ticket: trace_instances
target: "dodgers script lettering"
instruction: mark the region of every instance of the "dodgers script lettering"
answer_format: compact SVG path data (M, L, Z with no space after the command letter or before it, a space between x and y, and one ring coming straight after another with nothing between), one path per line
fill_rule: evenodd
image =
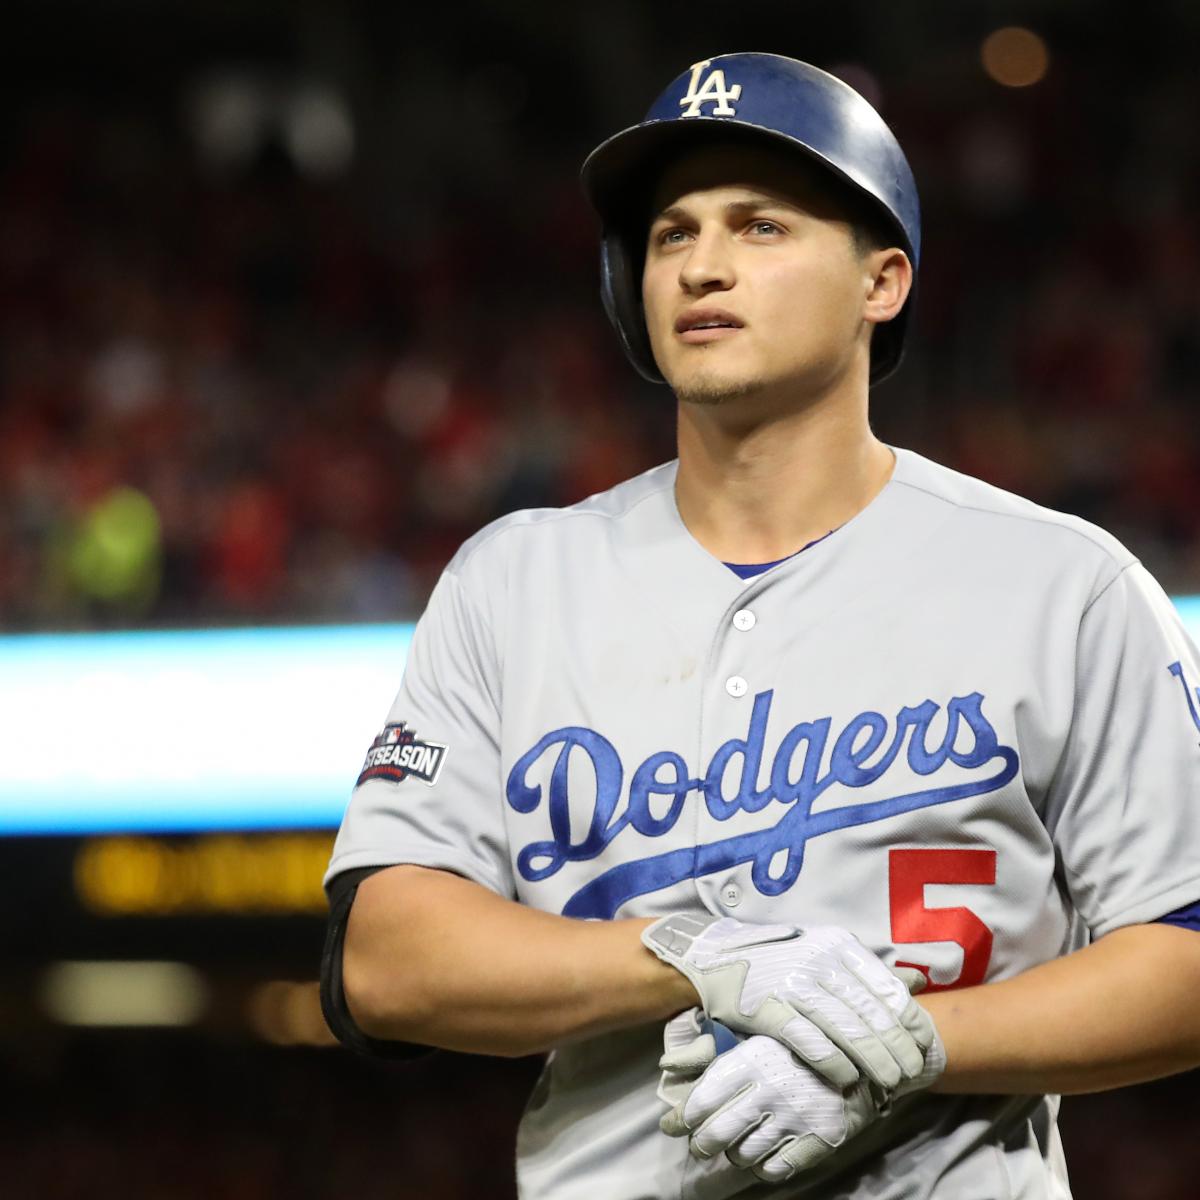
M945 707L946 728L939 745L928 746L930 729L941 707L931 700L901 708L894 723L875 710L859 713L834 736L829 716L795 725L780 740L763 781L766 732L774 692L756 695L746 737L730 739L716 750L703 776L693 776L681 754L664 749L638 764L624 790L625 769L616 747L598 731L576 725L549 731L514 763L507 779L506 800L517 813L533 813L544 800L551 838L528 843L518 854L517 866L522 878L533 883L553 876L566 863L596 859L627 827L652 839L669 833L679 819L689 793L698 792L714 820L725 821L738 812L757 812L776 802L787 809L773 827L613 866L575 892L562 909L565 916L610 918L624 902L685 880L751 862L753 886L767 896L791 889L802 869L806 843L816 836L999 789L1017 775L1018 752L1002 744L984 712L981 692L952 698ZM931 777L947 764L987 772L976 777L867 802L813 810L814 803L833 785L857 790L883 779L903 752L907 766L915 776ZM573 837L569 769L572 755L585 755L596 777L588 823L581 837ZM547 792L528 775L545 755L553 761ZM734 761L741 763L731 796L724 781ZM665 798L665 811L654 812L651 796ZM970 746L958 748L964 730L970 733Z

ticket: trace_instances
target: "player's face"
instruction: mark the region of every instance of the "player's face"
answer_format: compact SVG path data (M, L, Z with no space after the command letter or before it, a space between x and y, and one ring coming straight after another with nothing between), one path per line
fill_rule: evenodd
M654 199L643 278L643 299L651 344L660 369L680 400L713 404L765 391L810 395L825 394L850 372L860 372L864 388L869 367L869 333L874 322L898 312L912 278L905 256L899 251L860 252L835 194L822 181L820 169L769 148L715 145L686 155L664 173ZM880 300L880 266L904 276L886 284L895 295Z

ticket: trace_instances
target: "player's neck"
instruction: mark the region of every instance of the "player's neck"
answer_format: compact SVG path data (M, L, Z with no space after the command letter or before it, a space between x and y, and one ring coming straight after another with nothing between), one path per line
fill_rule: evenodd
M871 502L891 477L895 455L871 433L864 405L852 411L825 406L779 415L753 424L735 425L710 409L692 405L681 406L679 416L679 470L675 489L678 508L686 527L707 551L724 561L744 563L768 562L783 558L848 521Z

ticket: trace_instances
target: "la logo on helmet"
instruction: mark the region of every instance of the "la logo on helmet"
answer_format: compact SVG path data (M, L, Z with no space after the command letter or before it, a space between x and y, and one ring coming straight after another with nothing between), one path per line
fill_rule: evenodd
M739 100L741 93L741 84L735 84L727 90L723 70L717 69L710 72L700 86L700 77L703 70L711 65L711 60L704 60L692 66L688 93L678 102L683 109L682 117L701 116L700 106L708 101L717 103L710 116L734 116L736 111L729 102Z

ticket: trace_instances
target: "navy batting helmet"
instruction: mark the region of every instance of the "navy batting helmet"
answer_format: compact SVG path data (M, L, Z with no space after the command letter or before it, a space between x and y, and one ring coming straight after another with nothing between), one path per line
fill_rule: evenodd
M602 219L601 284L605 309L631 362L647 380L664 382L652 354L641 301L641 273L646 237L644 204L652 178L670 152L702 141L717 129L728 135L793 148L830 171L869 203L917 268L920 248L920 215L915 179L897 139L872 106L846 82L810 65L771 53L736 53L699 62L675 79L653 104L644 121L607 139L586 158L581 173L585 192ZM877 326L872 337L870 380L876 382L892 372L900 361L912 298L892 321Z

